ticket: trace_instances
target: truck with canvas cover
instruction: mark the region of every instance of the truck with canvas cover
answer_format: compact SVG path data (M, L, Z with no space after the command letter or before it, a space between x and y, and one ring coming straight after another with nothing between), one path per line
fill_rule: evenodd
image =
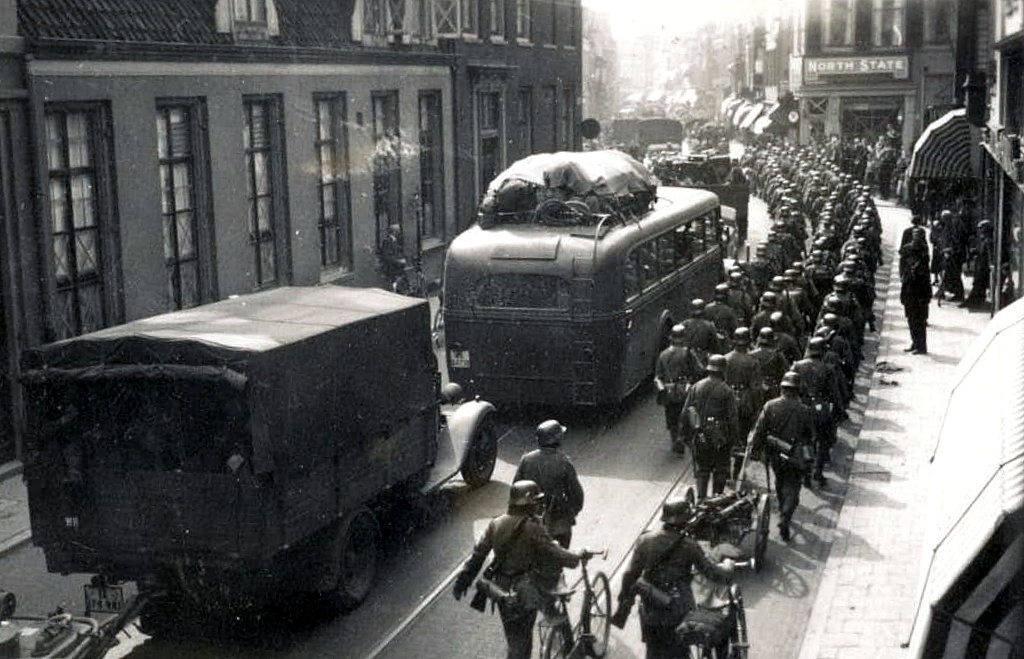
M25 472L34 542L43 549L51 572L100 574L109 583L134 579L140 591L164 594L143 611L143 621L155 623L169 610L216 611L261 606L283 591L327 594L341 609L357 606L372 589L380 530L373 504L395 489L420 490L435 488L459 472L470 487L489 481L497 454L490 404L479 400L447 406L458 393L442 387L431 342L429 303L379 290L330 287L276 289L136 321L26 351L22 365L27 424Z

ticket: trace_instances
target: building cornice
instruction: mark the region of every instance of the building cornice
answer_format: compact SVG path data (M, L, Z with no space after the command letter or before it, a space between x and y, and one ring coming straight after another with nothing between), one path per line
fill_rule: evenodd
M456 58L451 54L409 48L366 49L356 46L351 49L298 47L271 45L201 44L54 39L30 39L25 45L25 51L31 58L41 60L167 61L245 63L309 63L401 65L422 65L453 66Z

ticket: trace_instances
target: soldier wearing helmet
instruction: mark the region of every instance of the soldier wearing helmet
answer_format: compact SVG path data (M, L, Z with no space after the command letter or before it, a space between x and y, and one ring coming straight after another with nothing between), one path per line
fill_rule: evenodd
M780 515L779 529L781 538L788 542L791 537L791 519L798 505L800 488L807 472L812 466L810 462L811 451L816 439L816 427L811 409L800 400L801 376L795 371L786 372L779 383L781 394L765 404L755 424L751 437L751 454L770 465L775 475L775 483Z
M791 370L799 374L802 380L805 401L814 411L816 435L816 456L812 478L825 488L826 482L822 469L829 458L829 452L835 441L836 425L841 416L843 408L843 400L839 382L840 375L835 368L825 362L827 347L825 340L820 337L812 337L808 343L807 357L793 364Z
M578 564L582 553L565 550L552 538L537 515L545 500L540 488L534 481L516 481L510 488L507 513L491 520L482 536L476 542L471 555L462 566L455 580L453 592L456 600L460 600L472 584L488 556L493 552L495 557L484 576L501 589L515 596L498 600L498 607L508 646L507 659L531 659L534 629L538 609L545 604L539 587L555 585L545 583L545 566L555 565L572 568Z
M744 282L744 278L742 272L731 272L727 281L729 287L728 300L728 304L735 311L741 325L748 323L753 313L753 304Z
M721 355L711 355L707 367L707 376L690 388L680 417L680 436L690 442L693 452L698 499L703 499L707 494L709 480L714 494L723 492L728 471L731 447L739 443L740 439L737 403L732 390L725 382L726 358Z
M802 358L803 354L798 341L792 333L792 325L781 311L774 311L769 316L769 326L774 332L777 342L777 350L791 363L795 362Z
M739 319L737 313L729 304L729 285L722 283L716 286L714 294L714 300L705 307L705 318L715 326L720 342L730 337L739 325Z
M739 434L737 443L732 448L732 466L731 477L735 479L738 475L747 438L762 404L761 391L762 377L758 360L749 354L750 344L750 328L742 327L733 332L733 350L725 355L725 382L733 391L736 396Z
M756 348L750 352L750 356L758 361L761 377L762 400L771 400L779 395L779 383L790 366L791 362L777 349L777 340L774 330L770 327L763 327L759 332Z
M537 482L546 501L544 521L551 536L564 548L569 547L576 518L584 504L584 493L575 468L567 456L559 450L566 428L556 420L550 419L538 425L535 432L538 448L523 455L512 482L523 480Z
M683 324L676 324L671 331L671 344L660 353L656 362L654 382L657 402L664 407L666 424L669 432L671 449L679 454L685 452L685 447L679 439L679 416L689 387L703 376L703 366L690 348L686 345L687 331Z
M720 565L711 561L697 542L687 535L685 529L693 513L690 504L684 499L666 501L662 508L662 528L645 532L639 537L636 547L624 572L616 610L610 622L620 628L624 626L636 596L636 585L641 575L652 588L641 594L640 616L642 637L647 646L646 656L651 659L670 658L688 656L688 644L676 632L676 628L695 605L691 585L693 573L698 572L714 582L729 583L735 566L728 558ZM664 598L653 596L655 590L670 597ZM670 599L671 605L665 605L659 600Z
M700 363L702 368L706 365L709 354L722 352L721 346L713 324L705 316L705 301L700 298L696 298L691 301L691 317L682 322L682 341L693 353Z

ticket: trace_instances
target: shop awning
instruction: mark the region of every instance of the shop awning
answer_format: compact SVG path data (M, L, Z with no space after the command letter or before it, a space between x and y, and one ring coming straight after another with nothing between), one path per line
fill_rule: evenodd
M772 125L773 121L769 115L762 115L755 121L751 127L751 132L756 135L761 135Z
M967 120L964 107L948 112L927 126L915 144L910 163L907 172L907 177L919 179L962 179L975 177L975 169L972 163L972 150L981 137L974 135L975 130Z
M764 107L764 103L754 103L744 116L738 126L742 130L749 130L753 124L760 115Z
M1004 650L1019 641L1014 633L999 633L1000 628L1016 622L997 602L1020 583L1024 552L1024 402L1024 299L999 312L965 354L957 369L931 463L932 494L929 498L930 513L917 609L908 657L936 656L952 658L986 656L1017 656Z

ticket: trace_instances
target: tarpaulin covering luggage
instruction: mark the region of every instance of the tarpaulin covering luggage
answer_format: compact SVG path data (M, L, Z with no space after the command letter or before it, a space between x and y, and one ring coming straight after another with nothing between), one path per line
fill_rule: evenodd
M656 195L657 180L646 167L625 153L614 150L587 152L564 152L536 154L518 161L497 176L490 184L480 208L481 214L505 221L532 221L539 205L550 199L562 201L579 200L587 204L591 211L616 210L636 213L645 211Z

